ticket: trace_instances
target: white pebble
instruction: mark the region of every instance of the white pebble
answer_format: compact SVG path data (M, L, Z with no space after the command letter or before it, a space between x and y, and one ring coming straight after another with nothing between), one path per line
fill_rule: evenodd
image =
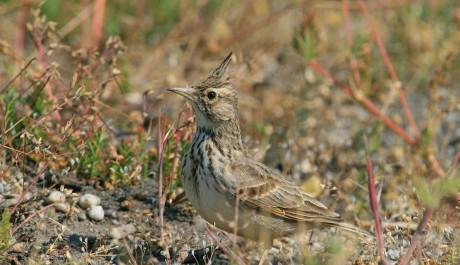
M96 205L92 205L89 210L87 214L89 219L96 221L101 221L104 217L104 211L102 207L103 206Z
M58 203L55 205L56 211L68 214L70 210L70 205L65 203Z
M78 205L82 208L86 210L87 209L94 205L99 205L101 201L100 198L95 195L89 193L81 196L78 201Z
M62 192L58 191L53 191L45 198L45 202L48 204L49 204L57 202L61 202L61 203L65 201L65 196Z

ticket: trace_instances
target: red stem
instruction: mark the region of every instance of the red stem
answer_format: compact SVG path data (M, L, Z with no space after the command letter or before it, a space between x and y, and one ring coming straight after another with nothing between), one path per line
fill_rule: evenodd
M385 259L384 253L383 242L383 234L382 227L379 214L377 194L375 186L375 182L373 174L373 166L369 151L367 137L364 135L366 146L367 161L368 183L369 197L372 211L374 216L375 227L376 231L378 248L380 253L379 253L382 263L385 264L387 263Z
M453 167L459 162L460 158L460 150L459 150L454 157L451 163L452 167Z
M421 134L411 112L409 108L403 91L401 87L401 83L400 83L393 66L387 52L383 42L377 32L375 25L372 20L365 5L362 0L356 0L362 12L366 18L368 23L369 28L374 39L379 49L387 69L397 90L398 95L399 97L406 116L413 131L417 139L421 138Z
M33 58L28 61L28 62L19 72L16 76L9 81L2 89L1 91L0 89L0 94L3 94L10 85L25 71L36 58Z
M74 97L67 99L67 100L58 106L54 108L55 109L49 111L39 118L35 120L25 127L24 129L17 133L9 139L8 140L7 142L1 145L0 146L0 152L3 148L3 146L7 146L8 145L17 137L26 131L40 121L49 115L57 110L60 110L63 106L76 99L78 97ZM7 132L6 132L2 134L1 137L3 137L5 136Z
M353 39L353 35L352 37L350 18L349 9L349 5L348 0L342 0L342 7L344 16L345 24L345 29L347 40L348 45L350 52L350 65L353 71L353 74L354 80L357 86L360 90L363 90L360 74L358 70L358 64L356 59L352 53Z
M21 0L20 9L18 15L17 29L16 42L16 49L17 53L21 59L22 60L24 53L25 34L26 22L29 10L28 6L29 2L28 0Z
M208 229L208 234L211 238L221 249L225 254L229 256L234 260L241 264L249 265L249 263L241 257L237 256L236 254L232 252L220 242L214 234Z
M102 34L103 28L104 17L106 4L106 0L96 0L94 7L94 16L92 26L92 30L91 34L92 40L91 39L93 47L94 46L98 46L100 42Z
M403 138L406 142L413 146L418 146L418 142L407 134L407 133L389 118L380 112L380 110L368 99L363 96L358 97L350 87L341 84L325 70L314 60L311 60L309 63L310 66L322 75L330 80L343 91L348 94L349 94L369 111L376 116L381 119L384 124L398 135Z
M16 234L14 233L18 231L17 230L29 221L34 217L40 213L59 203L60 202L55 202L41 209L40 210L33 213L20 223L17 227L13 229L12 234ZM12 209L14 210L8 214L11 216L11 213L16 209Z
M157 142L158 146L158 171L159 193L159 212L160 228L160 232L161 242L164 243L164 233L163 229L164 221L163 214L164 216L164 206L163 183L163 162L164 140L164 129L162 126L162 122L161 118L162 116L161 109L159 109L158 112L158 138Z
M47 70L46 62L45 58L44 53L42 42L42 36L41 36L37 33L32 32L32 36L37 46L38 58L41 64L42 70L42 71L44 74ZM49 97L54 101L55 98L52 92L51 87L48 83L48 85L44 87L47 92Z
M48 165L53 161L55 160L55 154L53 154L46 162L42 169L34 178L27 188L22 194L14 206L12 210L9 214L11 216L17 208L18 206L23 200L25 196L37 182L42 174L44 173L44 171L48 169ZM58 150L70 134L67 134L67 130L66 130L64 135L56 149L57 150Z
M419 241L428 222L433 213L433 209L429 208L428 207L425 211L424 215L418 226L413 238L409 249L405 256L400 261L397 265L404 265L408 264L412 256L412 254L416 247Z

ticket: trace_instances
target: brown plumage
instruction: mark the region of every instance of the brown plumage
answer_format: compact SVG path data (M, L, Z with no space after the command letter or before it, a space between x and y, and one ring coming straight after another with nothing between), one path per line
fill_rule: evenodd
M183 96L189 100L197 117L197 130L192 141L190 148L182 160L181 180L188 198L199 214L208 222L227 232L233 233L237 224L237 235L270 245L273 238L290 235L296 232L298 228L307 229L323 226L337 227L357 233L367 233L352 225L341 222L340 215L330 210L320 202L287 180L282 176L250 156L242 142L238 116L238 106L237 93L232 84L227 69L231 59L231 53L208 77L189 88L172 88L168 90ZM237 198L239 207L235 211ZM236 212L239 218L235 223Z

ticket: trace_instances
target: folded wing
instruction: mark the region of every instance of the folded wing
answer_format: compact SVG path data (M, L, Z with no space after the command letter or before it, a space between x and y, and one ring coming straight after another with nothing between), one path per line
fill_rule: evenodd
M264 165L254 160L248 160L243 164L233 165L232 168L239 181L238 182L237 191L239 191L239 199L246 205L259 211L288 220L302 222L323 223L321 222L332 223L340 222L340 215L330 210L320 202L312 197L307 193L303 191L295 185L289 182L272 170Z

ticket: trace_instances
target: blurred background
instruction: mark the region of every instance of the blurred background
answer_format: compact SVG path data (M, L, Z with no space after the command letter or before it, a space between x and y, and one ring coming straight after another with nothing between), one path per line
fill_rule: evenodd
M270 133L286 135L282 141L304 133L316 125L319 117L323 128L328 124L335 126L353 126L346 119L347 112L342 108L338 109L342 116L336 117L329 101L336 101L345 96L308 66L309 60L314 58L337 79L346 85L352 77L350 58L357 58L355 67L361 74L361 89L368 95L376 98L384 108L401 108L392 104L397 96L377 46L374 42L365 17L355 1L350 1L347 5L349 19L346 24L343 1L218 1L213 0L181 1L51 1L2 1L0 8L2 26L0 32L4 63L12 59L17 64L8 64L2 70L11 73L21 65L37 53L37 35L43 40L44 55L48 65L54 65L63 81L68 83L77 67L83 68L120 51L124 52L111 67L119 71L117 82L110 82L101 92L101 100L118 109L139 110L143 100L142 96L145 91L153 91L148 100L149 111L155 113L157 107L164 107L170 115L178 111L174 107L180 100L163 92L165 88L192 84L207 74L231 51L235 52L233 71L242 106L241 117L244 123L252 122L247 126L247 135L252 136L259 130L266 130ZM426 106L433 83L442 79L443 85L453 91L458 91L457 83L459 62L458 53L460 13L459 4L453 1L372 1L367 4L379 35L385 45L405 92L409 95L409 104L414 107ZM116 52L103 50L110 36L116 36L121 40ZM335 141L345 140L344 131L333 132ZM421 120L428 108L419 108L413 113ZM101 79L91 80L95 86L108 76L99 77L96 70L90 75ZM53 87L53 96L67 92L63 89ZM353 113L351 119L365 118L366 113L359 115ZM448 76L438 76L447 66ZM4 74L0 76L3 84L7 80ZM322 112L320 107L327 107L329 112ZM108 110L107 116L117 115ZM348 23L350 35L346 29ZM351 44L348 36L353 38Z
M33 123L38 128L28 131L64 155L46 166L57 172L65 168L75 176L111 190L119 184L133 185L141 179L158 177L156 160L162 151L157 143L159 123L175 136L165 142L165 188L174 198L180 155L186 148L193 131L191 111L180 97L166 92L165 88L192 85L210 73L230 51L234 53L231 68L239 98L240 118L246 143L255 157L284 173L290 179L315 196L334 195L334 199L324 202L343 214L345 221L362 220L367 228L372 226L366 188L364 132L367 136L375 167L383 215L389 223L419 220L423 204L432 203L438 207L442 192L432 199L427 187L458 159L460 146L460 2L456 0L393 0L365 1L366 13L357 1L273 0L248 1L240 0L229 1L209 0L179 1L72 0L66 1L0 0L0 119L3 145L12 147L10 151L2 150L3 181L12 191L21 192L25 188L11 171L12 165L24 153L13 151L20 146L42 150L44 145L25 143L14 135ZM381 112L404 130L415 142L410 143L390 130L377 116L361 104L363 98L370 100ZM401 87L418 128L414 127L406 117L398 86ZM34 162L31 171L38 170L46 157L46 153L27 157ZM68 125L76 128L69 139L61 140ZM454 222L448 215L441 215L442 223ZM427 192L422 196L413 190L416 185ZM428 256L433 261L449 252ZM443 204L448 212L456 207ZM79 158L80 166L75 166L74 158ZM393 257L396 261L401 253L396 252ZM433 247L441 241L432 240ZM61 103L61 110L53 109ZM37 117L44 117L40 124Z

